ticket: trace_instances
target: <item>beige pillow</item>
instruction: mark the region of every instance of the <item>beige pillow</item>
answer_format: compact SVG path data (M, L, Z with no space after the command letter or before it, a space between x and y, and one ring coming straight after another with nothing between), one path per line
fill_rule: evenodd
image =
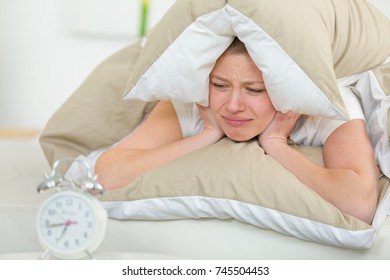
M304 239L337 246L353 248L370 248L375 238L375 234L386 216L389 208L389 179L383 176L380 180L381 190L380 203L372 227L353 217L345 215L311 189L303 184L292 174L287 171L276 161L265 154L256 141L244 143L237 143L226 138L213 145L185 156L138 177L135 181L123 188L108 191L100 197L111 218L122 219L149 219L153 220L199 218L211 218L226 219L231 218L263 228L267 228ZM296 148L314 162L322 164L322 148L314 147Z

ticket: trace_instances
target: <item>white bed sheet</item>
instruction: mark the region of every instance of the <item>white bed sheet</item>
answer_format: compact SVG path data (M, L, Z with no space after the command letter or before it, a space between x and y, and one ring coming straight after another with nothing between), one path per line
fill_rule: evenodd
M373 248L366 250L344 249L300 240L294 237L283 235L272 231L259 228L232 220L218 220L214 219L196 220L154 221L129 221L109 220L106 238L98 252L105 254L116 252L158 254L179 259L327 259L390 259L390 217L388 216L377 236ZM28 253L42 251L35 230L35 216L39 203L48 195L36 193L36 186L43 178L43 173L51 171L39 146L37 137L24 139L0 139L0 254L17 257L17 253Z

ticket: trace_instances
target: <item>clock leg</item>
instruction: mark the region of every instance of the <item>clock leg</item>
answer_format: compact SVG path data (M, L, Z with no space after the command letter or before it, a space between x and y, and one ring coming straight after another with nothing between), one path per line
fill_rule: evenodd
M39 256L39 260L43 260L47 259L50 253L50 251L51 250L47 249Z
M87 256L90 260L95 260L94 256L90 253L91 252L86 251L85 252Z

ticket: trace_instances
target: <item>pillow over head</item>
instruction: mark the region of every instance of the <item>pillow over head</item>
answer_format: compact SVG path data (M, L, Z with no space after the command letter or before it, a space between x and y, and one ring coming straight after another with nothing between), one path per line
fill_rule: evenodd
M294 111L310 115L318 115L331 118L347 119L348 115L338 90L337 79L343 77L362 72L381 64L390 53L390 24L388 19L367 2L362 0L350 1L334 1L234 0L178 0L149 35L148 39L137 63L136 68L126 86L125 98L147 100L170 99L185 102L198 102L205 105L208 101L208 76L216 60L229 45L235 36L239 37L245 44L252 58L261 70L272 101L276 109L282 111Z

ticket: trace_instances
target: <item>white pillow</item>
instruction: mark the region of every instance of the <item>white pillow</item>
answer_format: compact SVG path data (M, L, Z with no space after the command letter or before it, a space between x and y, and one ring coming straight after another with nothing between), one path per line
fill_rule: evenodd
M175 2L149 35L124 92L124 99L140 99L148 101L166 99L170 99L183 102L197 102L207 106L208 100L208 76L217 59L229 45L235 35L245 43L251 56L263 74L270 97L276 109L283 111L295 111L304 114L344 120L349 118L337 84L338 79L367 71L381 64L389 54L390 44L390 23L387 17L366 1L338 1L320 2L273 0L222 0L218 1L198 0L181 0Z
M223 8L199 17L181 33L147 70L124 98L129 99L139 99L149 101L153 100L170 99L182 102L197 102L204 105L208 105L208 77L217 59L230 44L235 36L245 43L251 56L262 72L271 99L276 109L285 112L290 110L310 115L318 115L336 119L344 119L348 118L342 106L337 107L327 98L322 89L318 87L276 41L252 20L227 4Z

